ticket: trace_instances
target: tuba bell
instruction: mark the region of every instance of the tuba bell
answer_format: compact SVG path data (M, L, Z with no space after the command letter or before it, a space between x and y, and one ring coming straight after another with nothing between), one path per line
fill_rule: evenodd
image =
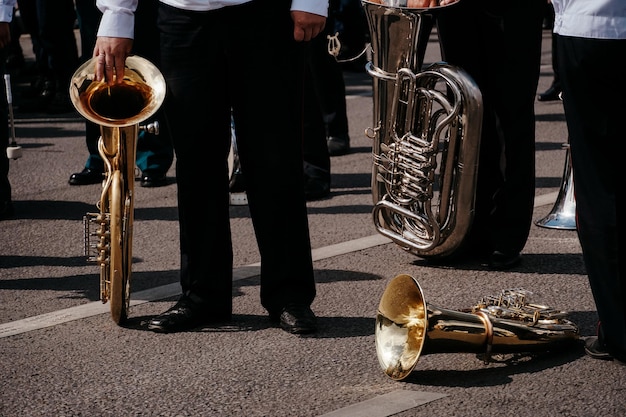
M97 263L100 268L100 297L103 303L109 302L112 318L118 324L126 320L130 303L130 285L132 269L132 243L134 212L134 179L137 137L140 130L158 134L158 121L144 126L138 125L152 116L160 108L165 96L165 81L159 70L149 61L138 56L129 56L126 60L122 83L109 86L105 83L96 81L94 73L96 58L92 58L78 68L71 79L70 96L73 105L82 116L100 126L101 135L98 141L99 153L105 164L105 173L100 200L97 205L99 213L87 213L84 218L85 230L85 251L88 261Z
M387 286L380 301L376 319L375 338L377 356L382 369L391 379L402 380L412 372L422 354L462 352L479 354L486 363L490 362L492 354L507 354L525 352L557 351L567 348L579 339L579 328L566 318L568 313L530 302L530 292L520 289L503 290L498 296L486 296L468 311L449 310L427 304L419 283L411 276L404 274L395 277Z
M367 129L366 134L373 139L372 193L374 202L373 219L378 232L387 237L409 252L424 258L450 256L461 246L473 221L476 182L483 108L481 93L472 78L460 68L441 62L422 68L427 42L437 17L455 4L422 9L400 7L407 0L362 0L371 36L372 59L365 68L373 78L374 118L375 127Z

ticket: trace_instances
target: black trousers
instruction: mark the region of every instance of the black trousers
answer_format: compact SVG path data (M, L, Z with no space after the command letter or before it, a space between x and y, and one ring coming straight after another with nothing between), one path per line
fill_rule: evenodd
M57 88L66 90L71 78L79 63L78 49L74 31L74 23L76 19L75 6L73 0L59 0L55 1L39 0L20 0L18 5L26 30L31 36L38 69L42 74L47 74L55 78L57 84Z
M474 223L467 242L467 246L486 253L495 250L509 253L520 252L526 244L532 222L535 188L535 124L534 105L540 70L542 24L545 7L545 0L519 0L491 1L465 0L452 7L438 18L438 30L441 42L443 59L449 63L463 68L476 82L483 96L484 108Z
M626 82L618 69L626 66L626 40L601 40L558 36L557 41L560 76L563 88L563 101L569 135L577 218L577 231L581 243L586 269L600 320L603 339L611 353L626 362L626 225L626 186L624 182L623 157L620 151L626 141L626 133L623 120L626 113Z
M229 217L229 184L227 161L231 138L231 109L235 125L238 149L252 219L261 259L261 304L272 313L291 302L310 304L315 297L315 289L303 179L302 138L302 81L306 67L306 44L294 42L289 0L254 0L248 3L207 12L189 12L161 4L158 18L161 40L161 67L168 86L165 111L170 123L176 155L181 255L181 283L184 292L191 292L209 300L217 313L231 310L233 253ZM199 202L208 199L208 205Z

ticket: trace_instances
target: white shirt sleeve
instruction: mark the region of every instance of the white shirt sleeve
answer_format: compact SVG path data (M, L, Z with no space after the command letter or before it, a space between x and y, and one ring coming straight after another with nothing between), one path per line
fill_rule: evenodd
M0 0L0 22L11 22L13 18L13 14L15 5L17 0Z
M98 31L97 36L114 37L118 37L134 39L134 13L137 7L138 0L97 0L96 4L98 8L103 14Z
M304 11L320 15L326 17L328 16L328 0L292 0L291 10Z

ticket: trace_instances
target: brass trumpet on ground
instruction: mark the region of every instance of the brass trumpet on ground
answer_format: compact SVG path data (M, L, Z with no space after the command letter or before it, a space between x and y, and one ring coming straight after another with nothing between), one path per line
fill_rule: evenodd
M375 336L377 356L382 369L391 379L400 380L406 378L416 366L420 356L430 353L462 352L482 354L485 361L489 361L491 354L546 351L564 349L579 339L578 327L566 318L567 314L549 307L531 303L529 299L530 293L522 289L503 290L500 295L485 297L468 312L443 309L426 303L423 292L417 280L408 275L398 275L387 286L380 301L376 322Z
M436 17L455 5L418 9L408 8L406 0L363 1L371 35L372 59L366 67L373 80L374 112L374 127L365 132L373 139L373 162L372 191L374 203L373 218L377 230L408 251L424 258L450 256L461 246L473 221L476 182L483 108L481 93L472 78L460 68L441 62L422 69L425 51Z
M95 57L91 59L78 68L71 79L70 96L73 104L80 114L101 127L101 135L98 142L99 152L105 164L105 177L98 207L100 213L88 213L85 217L85 251L89 261L96 262L100 267L100 297L103 303L109 301L113 320L119 324L127 318L130 300L130 284L132 269L132 239L134 212L133 200L137 136L141 128L158 134L158 122L140 128L140 123L152 116L160 108L165 96L165 81L159 70L146 59L136 56L130 56L126 60L122 83L111 86L94 80Z

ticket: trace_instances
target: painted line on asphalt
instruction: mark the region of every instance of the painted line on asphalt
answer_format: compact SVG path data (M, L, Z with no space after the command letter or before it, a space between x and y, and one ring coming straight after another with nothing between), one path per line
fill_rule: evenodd
M109 305L97 301L85 304L6 323L0 324L0 338L7 337L64 323L71 321L109 312ZM312 250L312 256L314 261L341 255L389 243L392 241L381 235L377 234ZM180 283L171 283L163 286L152 288L131 294L131 306L166 298L180 294ZM233 269L233 280L237 281L259 275L260 271L260 262ZM558 192L553 192L535 197L535 207L553 204L558 196Z
M342 408L320 416L318 417L387 417L447 396L447 394L429 392L405 390L396 390L383 395Z
M109 313L110 309L108 304L97 301L81 305L6 323L0 324L0 338L7 337L64 323L101 314ZM389 239L380 235L373 235L312 250L312 256L314 261L345 254L380 245L391 243ZM180 294L181 288L178 282L148 289L131 294L130 306L134 306L152 301L163 299ZM260 274L260 262L233 269L233 281L249 278Z

